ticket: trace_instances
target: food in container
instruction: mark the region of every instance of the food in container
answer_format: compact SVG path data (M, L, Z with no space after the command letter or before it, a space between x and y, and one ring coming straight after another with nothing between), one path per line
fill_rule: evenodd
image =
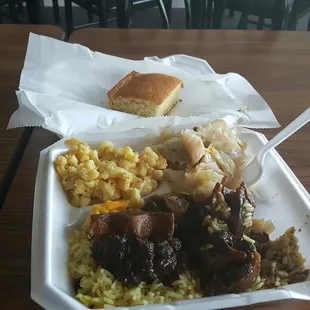
M151 196L144 199L144 205L140 208L128 201L109 201L93 207L91 213L70 239L69 260L69 271L76 294L76 298L82 303L91 308L144 305L156 303L166 303L209 296L256 291L264 289L281 287L293 283L305 281L308 277L310 271L304 267L305 259L300 253L294 227L289 227L281 237L271 240L270 235L275 229L274 224L266 219L253 219L256 206L253 196L242 180L241 174L246 158L245 153L247 144L241 139L236 131L230 130L223 121L217 120L193 129L184 129L177 133L165 130L151 145L153 151L167 161L163 170L164 180L166 171L171 170L179 176L170 189L172 193ZM195 167L200 166L206 157L206 161L200 170L221 175L219 180L212 178L201 179L199 186L189 186L180 176L196 173Z
M95 207L91 215L87 217L81 230L76 230L74 236L70 239L69 262L69 270L76 292L76 298L85 305L92 308L144 305L156 303L167 303L181 300L233 293L239 293L277 287L306 280L310 271L304 267L305 260L299 252L298 243L293 226L288 229L284 234L272 242L269 237L272 225L262 220L253 220L255 205L252 195L243 182L234 192L217 183L210 198L196 202L194 196L175 194L154 195L145 200L145 205L139 210L128 207L117 213L111 213L105 205Z
M143 202L142 197L147 195L156 190L160 182L164 180L168 181L173 192L193 194L205 197L210 195L216 183L219 182L232 189L236 188L241 182L241 174L246 158L245 153L246 145L238 136L236 130L230 130L224 120L210 121L207 125L183 130L177 133L164 129L159 138L155 140L151 146L147 146L141 153L135 152L128 146L121 148L115 147L111 141L103 141L98 149L93 149L88 145L75 139L69 139L66 143L70 148L65 155L58 156L55 162L55 166L63 187L68 194L71 204L79 207L86 206L92 203L104 202L110 200L117 200L121 198L130 200L132 205L141 206Z
M106 141L101 143L99 149L91 149L90 146L76 139L70 139L65 142L70 148L64 155L58 156L55 162L55 167L63 187L69 196L70 203L77 207L81 207L89 205L93 203L124 198L130 200L132 205L138 206L143 204L142 196L149 194L157 188L159 183L163 177L163 170L167 165L166 161L160 154L156 154L150 147L146 147L140 154L134 151L129 147L119 148L114 146L112 142Z
M206 196L210 195L216 183L220 182L229 188L234 189L240 185L242 170L246 162L246 157L245 153L246 147L246 143L239 138L236 129L229 129L225 121L221 120L214 120L203 126L198 126L192 129L186 129L179 132L175 133L170 129L162 131L160 136L152 147L165 157L168 163L168 167L164 171L164 179L168 181L171 187L172 191L179 193L185 192L191 194Z
M162 116L168 114L173 107L179 102L179 94L183 86L183 81L171 75L155 73L143 74L133 71L126 76L113 87L108 93L109 106L114 110L134 114L145 117Z
M85 287L92 284L97 274L86 265L89 259L91 242L84 232L89 223L89 209L95 214L111 212L124 212L131 208L128 200L123 200L110 201L93 207L74 208L68 203L54 165L56 158L66 152L68 149L63 140L41 152L36 185L32 245L32 282L31 297L46 309L85 309L86 305L74 298L77 294L73 288L78 288L80 281L72 281L67 272L69 260L68 252L70 247L75 258L83 255L83 265L78 269L86 275ZM267 156L262 179L255 187L250 187L256 205L254 218L247 216L246 223L252 223L252 231L256 233L266 232L271 240L279 240L269 253L267 258L271 263L278 258L275 253L287 254L282 263L290 262L289 269L296 264L295 272L302 273L302 269L309 267L308 261L310 257L308 243L309 228L306 224L310 206L308 194L294 175L276 152L272 151ZM286 275L279 261L271 265L266 261L261 263L261 271L260 278L256 278L248 292L240 294L226 294L203 297L204 287L197 280L198 276L189 269L180 274L180 278L190 276L192 280L188 282L189 291L182 288L191 300L176 302L163 306L162 304L154 305L155 310L167 307L176 309L181 308L192 308L215 309L236 306L249 305L255 303L290 298L309 299L308 290L310 281L293 284L285 279ZM140 152L147 146L152 147L157 152L155 144L161 131L160 127L150 130L108 134L104 135L79 135L75 137L82 141L86 141L93 149L98 148L102 140L108 139L113 142L116 147L130 146L134 151ZM250 159L267 141L264 136L250 130L238 128L238 138L247 145L245 152ZM182 204L177 210L170 204L164 212L174 213L175 218L179 219L186 208L186 204ZM163 180L157 190L152 195L160 195L170 192L167 182ZM203 198L192 193L178 193L173 196L190 197L197 203ZM271 270L284 278L263 281ZM128 287L128 295L139 293L137 288L122 284L116 288ZM192 129L191 125L184 125L177 127L172 127L174 133L187 129ZM90 295L85 299L92 303L93 295L80 290L81 295ZM80 248L77 244L72 250L73 243L78 243L80 239L85 246ZM216 220L215 227L224 227L223 223ZM280 238L289 227L295 227L296 231L290 228L284 238ZM272 287L267 290L256 290L255 286L260 287L264 283L262 289ZM170 292L174 288L171 282L172 288L164 284L162 289L169 288ZM159 283L157 280L152 288L157 289ZM256 240L254 236L245 234L251 239ZM171 292L168 296L179 296ZM260 243L265 242L263 234ZM91 270L91 280L87 275ZM72 242L69 247L68 238ZM257 245L257 253L261 251ZM95 284L94 291L99 288ZM229 208L219 208L225 211ZM206 218L207 224L211 218ZM284 285L287 281L291 285ZM280 248L284 251L274 250ZM303 263L306 258L308 263ZM154 212L148 210L142 212ZM108 274L102 271L104 276ZM302 274L303 279L307 276ZM140 209L133 207L136 211Z

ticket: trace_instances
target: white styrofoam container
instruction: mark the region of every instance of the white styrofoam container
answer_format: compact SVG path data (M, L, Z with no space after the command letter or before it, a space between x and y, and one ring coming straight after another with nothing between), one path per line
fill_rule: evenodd
M53 164L54 159L67 149L62 139L41 152L36 181L34 204L32 244L31 281L31 295L34 300L46 309L58 310L63 309L69 309L82 310L87 308L75 299L72 285L67 271L68 251L68 235L73 228L79 225L90 208L77 208L70 206L58 180ZM306 267L310 268L310 246L309 242L310 228L308 221L310 213L310 197L308 193L276 151L269 152L265 161L264 174L260 182L251 189L257 204L255 218L271 219L277 228L272 235L273 239L279 236L290 226L294 226L297 230L296 234L299 239L300 251L307 260ZM310 300L310 281L291 285L276 289L272 289L249 293L225 295L178 302L162 305L139 306L139 309L174 309L178 310L193 309L217 309L291 298ZM110 133L90 136L85 134L76 137L94 146L98 146L100 141L109 140L118 146L128 145L139 152L146 143L143 138L149 131L145 129L119 133ZM264 135L245 129L240 129L241 136L248 144L248 155L250 159L267 141ZM153 129L152 133L159 133L161 128ZM185 128L183 126L175 129Z

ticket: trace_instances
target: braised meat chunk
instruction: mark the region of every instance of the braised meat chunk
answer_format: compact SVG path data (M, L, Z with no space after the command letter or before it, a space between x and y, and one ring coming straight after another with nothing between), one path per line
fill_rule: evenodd
M193 196L169 194L152 196L147 199L142 209L115 213L92 215L90 224L87 231L89 238L93 238L93 243L91 249L93 258L98 264L112 273L119 281L128 286L133 286L143 282L150 284L156 279L168 286L174 281L180 279L179 275L188 270L195 273L206 295L216 295L230 293L238 293L253 289L258 282L261 287L274 287L281 274L287 277L283 279L289 283L299 282L308 278L309 270L304 270L302 257L297 255L295 265L290 266L285 248L290 244L290 251L297 249L297 240L294 235L294 228L290 228L284 235L273 241L268 238L273 226L263 220L251 220L255 209L255 204L251 194L243 183L235 190L228 189L218 182L214 188L211 196L199 199ZM271 269L273 274L269 276Z
M145 211L162 212L170 212L174 214L176 219L180 219L181 218L185 215L190 203L189 202L184 195L165 194L163 195L155 195L150 197L145 201L145 205L141 209Z
M255 247L255 241L248 237L245 233L251 228L244 225L246 219L248 225L252 223L246 218L254 212L254 202L243 183L242 185L234 191L226 188L221 184L218 183L213 190L211 197L197 201L191 201L181 226L175 232L176 236L182 240L184 247L189 258L189 264L197 270L202 284L206 287L206 293L220 294L230 292L239 292L248 288L253 280L260 273L260 256Z
M184 269L184 262L185 257L182 252L182 244L179 239L173 238L174 228L174 213L168 212L151 212L132 210L132 211L113 213L92 215L90 224L87 231L88 238L93 238L92 253L93 258L99 265L113 273L117 279L126 285L135 285L141 282L152 283L156 278L168 285L178 277L180 270Z
M176 279L179 273L184 267L184 262L182 261L181 246L181 241L175 238L168 241L166 240L161 242L151 241L146 238L142 238L130 233L123 236L115 236L104 234L95 238L91 249L94 260L100 265L114 274L116 278L126 285L136 285L143 281L147 283L152 283L156 278L163 282L172 281Z
M237 293L246 291L251 285L255 279L259 276L261 268L261 258L259 253L254 252L247 255L246 261L237 263L230 265L228 265L224 268L206 279L205 286L205 291L212 295L216 295L230 293Z
M255 209L255 204L253 198L251 194L243 182L236 190L231 190L225 187L221 184L217 183L213 191L212 196L212 213L213 217L217 217L222 220L226 221L230 230L235 236L240 237L245 233L249 233L252 225L252 219L253 213Z
M246 261L247 257L246 250L250 252L254 250L250 246L246 249L246 245L242 246L243 245L241 241L234 238L230 233L221 231L222 232L216 232L208 236L206 245L202 246L200 250L204 259L204 264L209 272L216 272L224 267L229 264L237 262L241 263Z
M103 234L110 234L122 236L128 233L131 233L139 237L162 240L168 240L172 238L174 231L174 214L162 212L149 212L137 211L135 212L132 211L128 212L124 212L101 214L92 215L90 224L87 231L87 235L90 237L99 236Z

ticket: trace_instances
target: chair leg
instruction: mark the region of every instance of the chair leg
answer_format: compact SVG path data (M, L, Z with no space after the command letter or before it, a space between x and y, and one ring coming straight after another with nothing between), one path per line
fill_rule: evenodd
M265 19L265 17L264 16L260 16L258 21L257 30L263 30Z
M59 23L60 19L59 12L59 5L58 0L53 0L53 9L54 19L55 23Z
M282 30L283 28L284 23L286 15L287 9L287 1L283 0L275 0L272 17L272 30Z
M170 26L171 24L171 20L172 4L172 0L164 0L163 3L164 1L164 5L168 19ZM164 23L163 26L165 27Z
M17 6L18 13L23 13L24 12L24 8L23 3L18 3Z
M134 17L133 2L131 1L128 2L127 11L127 16L128 24L128 28L131 27L132 23L133 15Z
M298 8L300 4L298 0L295 0L291 9L285 21L285 29L290 30L296 30L297 24L297 14Z
M214 6L212 22L212 28L215 29L221 29L222 27L222 21L225 8L226 4L226 0L218 0L214 1Z
M103 27L106 28L107 26L107 17L106 0L99 0L98 4L99 22L99 27Z
M296 11L294 14L294 10L296 10L298 11L298 9L303 2L302 0L295 0L293 4L292 5L289 3L285 2L284 5L282 16L282 23L281 25L283 30L296 30L297 25L298 21L298 17ZM291 26L290 24L290 20L292 15L293 17L293 22ZM289 28L292 27L292 29Z
M285 27L286 30L296 30L297 26L297 18L294 18L290 17L289 21L288 21L286 26Z
M129 27L129 23L131 11L131 4L130 6L131 1L127 0L117 0L117 27L120 28L127 28Z
M18 23L18 17L17 8L15 7L15 3L11 3L13 2L11 0L8 5L9 7L9 14L12 20L13 25Z
M163 1L164 0L157 0L157 4L159 8L160 13L163 20L164 26L164 28L169 29L170 29L170 25L168 17L166 11Z
M193 29L200 29L202 24L202 21L204 17L205 11L204 13L205 4L206 0L191 0L190 3L191 16L192 16L191 20L191 24L190 28Z
M86 6L87 13L87 17L88 23L93 23L94 21L93 6L90 4Z
M205 22L202 28L210 29L212 26L212 18L213 10L214 0L208 0L207 5L205 9L206 14L205 12L206 17L204 18L205 20ZM204 4L206 4L205 2Z
M88 23L93 23L94 19L93 13L92 13L91 9L88 9L87 11L87 15Z
M238 27L238 29L247 29L248 17L250 13L250 8L253 0L247 0L247 2L239 20Z
M34 24L39 24L42 22L43 18L43 1L39 0L26 0L26 6L28 19L29 23Z
M190 5L189 0L184 0L185 7L186 23L186 28L189 29L190 29L191 25L191 9Z
M310 16L308 22L307 27L307 31L310 31Z
M66 29L66 33L68 37L70 36L74 29L73 22L73 15L72 4L71 0L66 0L64 1L65 7L65 11Z

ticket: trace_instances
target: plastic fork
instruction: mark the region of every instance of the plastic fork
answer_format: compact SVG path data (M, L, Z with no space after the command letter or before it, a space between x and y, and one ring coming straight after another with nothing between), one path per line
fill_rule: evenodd
M251 162L249 162L245 168L243 173L245 182L246 182L247 186L251 186L257 183L261 178L263 174L263 170L264 162L266 156L268 152L277 146L284 141L307 123L309 122L310 118L310 108L309 108L301 114L267 143L263 147L254 158Z

